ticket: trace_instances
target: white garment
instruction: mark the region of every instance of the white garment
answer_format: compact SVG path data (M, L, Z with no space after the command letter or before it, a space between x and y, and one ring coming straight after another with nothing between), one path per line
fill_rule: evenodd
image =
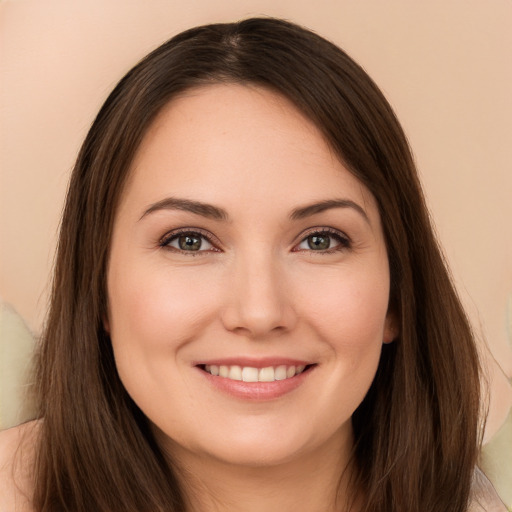
M495 490L492 484L486 477L480 469L476 468L473 476L472 495L472 501L468 512L508 512L507 508L501 500Z

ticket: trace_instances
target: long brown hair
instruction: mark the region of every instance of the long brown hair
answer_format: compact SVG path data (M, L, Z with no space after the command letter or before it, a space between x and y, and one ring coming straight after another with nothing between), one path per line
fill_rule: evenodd
M101 109L86 138L71 177L61 228L50 310L37 365L37 380L42 426L36 466L35 509L39 512L67 510L79 512L179 511L186 510L174 469L163 455L153 437L144 416L125 391L117 374L111 344L102 324L107 312L106 271L114 216L130 165L143 136L162 107L184 90L210 83L249 83L267 87L284 95L315 123L348 169L372 192L379 206L390 264L391 282L390 306L400 325L399 338L383 348L380 364L371 389L352 417L355 437L353 486L364 491L366 512L461 512L466 510L478 445L479 365L473 336L438 248L406 138L389 104L367 74L339 48L310 31L284 21L264 18L200 27L181 33L148 55L120 81Z

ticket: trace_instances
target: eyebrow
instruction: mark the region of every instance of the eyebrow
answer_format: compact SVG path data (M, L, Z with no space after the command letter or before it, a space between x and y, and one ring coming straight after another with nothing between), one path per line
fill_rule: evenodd
M228 214L224 209L202 202L179 198L169 197L155 203L148 208L143 214L139 220L154 212L162 210L180 210L189 212L208 218L216 220L228 220Z
M299 220L322 212L334 208L351 208L360 214L369 225L370 223L368 215L362 207L354 201L346 199L330 199L302 207L297 208L293 210L290 216L291 220Z
M143 214L139 220L154 212L164 210L178 210L185 211L208 218L225 221L229 220L229 216L226 210L210 204L192 200L172 197L168 197L151 205ZM330 209L339 208L351 208L360 214L366 222L370 223L369 219L365 211L360 205L353 201L348 199L331 199L322 201L294 209L290 215L290 220L299 220L322 212Z

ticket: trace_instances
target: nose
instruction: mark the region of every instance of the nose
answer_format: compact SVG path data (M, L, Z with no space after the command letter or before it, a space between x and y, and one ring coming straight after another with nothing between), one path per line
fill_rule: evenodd
M277 333L291 330L295 325L297 318L286 281L285 274L276 259L270 255L253 257L241 257L235 261L227 291L227 299L222 314L222 319L225 329L255 339L261 339Z

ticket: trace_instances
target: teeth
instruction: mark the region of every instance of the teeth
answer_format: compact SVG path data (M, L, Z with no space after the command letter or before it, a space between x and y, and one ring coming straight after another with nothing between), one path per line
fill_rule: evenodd
M274 374L275 376L274 368L272 367L267 367L259 370L259 376L258 380L261 382L273 382L275 379Z
M242 380L245 382L258 382L259 378L259 372L257 368L248 367L244 367L242 371Z
M230 366L229 371L228 378L232 380L238 380L238 381L242 380L242 368L239 366Z
M284 380L295 376L303 372L305 368L305 365L293 366L281 365L274 367L267 367L259 369L252 367L243 367L236 365L231 366L219 365L205 365L204 370L214 376L218 376L234 380L248 382L273 382L279 380Z
M282 365L280 366L278 366L275 370L275 380L282 380L286 379L287 375L287 370L286 366Z

